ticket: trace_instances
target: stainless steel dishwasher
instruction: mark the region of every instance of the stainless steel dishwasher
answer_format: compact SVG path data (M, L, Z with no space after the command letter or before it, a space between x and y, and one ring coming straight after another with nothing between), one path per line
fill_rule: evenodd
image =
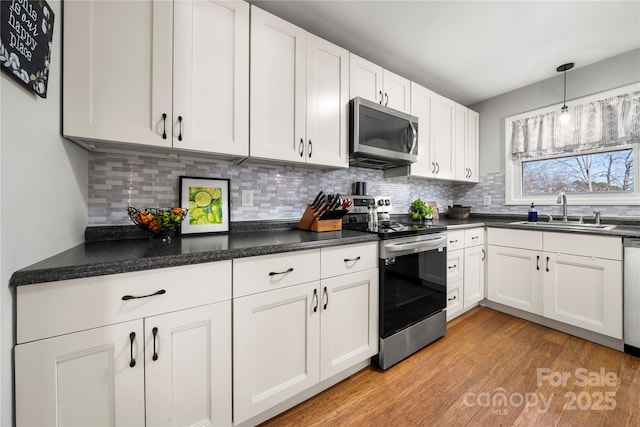
M625 352L640 357L640 238L624 238L624 348Z

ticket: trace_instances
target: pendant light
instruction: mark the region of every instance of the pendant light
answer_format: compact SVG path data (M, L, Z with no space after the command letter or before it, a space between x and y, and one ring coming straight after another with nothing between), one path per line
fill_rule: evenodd
M557 68L557 72L564 72L564 88L563 105L560 111L560 117L559 119L562 124L566 124L570 121L569 110L566 104L566 72L574 67L574 63L569 63L561 65Z

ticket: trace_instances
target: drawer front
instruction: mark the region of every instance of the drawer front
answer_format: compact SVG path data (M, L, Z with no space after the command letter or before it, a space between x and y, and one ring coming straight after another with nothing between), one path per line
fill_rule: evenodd
M464 259L464 250L457 250L455 251L447 251L447 283L451 283L458 280L462 280L463 278L464 267L463 263Z
M35 340L103 326L231 299L231 261L217 262L84 278L32 285L18 286L16 290L17 340L18 344ZM149 297L122 299L127 296L136 297L147 296Z
M449 289L447 293L447 320L449 320L459 313L463 309L462 296L462 283L463 282L459 281L448 285Z
M371 242L367 243L342 246L321 249L321 277L326 278L365 270L378 267L378 242Z
M621 237L603 236L596 236L573 233L572 234L562 233L544 232L543 238L545 252L549 252L587 256L606 259L618 260L622 260L623 245Z
M233 261L233 297L239 297L272 290L320 279L320 249L291 252L235 259Z
M447 251L451 251L464 248L465 238L465 230L456 230L454 231L447 231Z
M488 244L491 245L501 246L542 251L542 237L543 233L539 231L519 230L515 229L493 228L488 228L487 234Z
M484 227L479 227L481 228L477 228L464 230L465 247L471 247L480 245L484 245L484 239L485 241L484 234L485 236Z

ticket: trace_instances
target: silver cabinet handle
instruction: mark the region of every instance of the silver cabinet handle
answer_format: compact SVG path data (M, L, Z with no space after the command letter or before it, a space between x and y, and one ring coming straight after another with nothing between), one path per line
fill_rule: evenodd
M384 105L387 106L388 104L388 102L389 98L387 93L385 93L385 98L386 100Z
M304 142L302 138L300 139L299 148L299 153L300 157L303 157L304 153Z
M381 90L379 91L380 99L379 104L382 104L384 99L384 96L382 91Z

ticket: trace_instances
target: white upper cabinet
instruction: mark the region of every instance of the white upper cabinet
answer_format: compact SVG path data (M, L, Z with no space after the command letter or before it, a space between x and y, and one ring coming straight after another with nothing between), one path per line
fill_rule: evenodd
M155 94L150 83L153 79L166 80L166 73L171 70L170 55L161 58L154 55L155 37L166 39L171 28L171 2L165 2L162 7L169 6L169 16L164 21L166 28L158 34L156 30L160 23L154 21L157 4L150 2L73 1L65 3L65 23L63 31L64 50L63 55L64 68L63 77L63 134L68 137L92 140L105 140L170 147L172 142L161 138L163 121L161 117L152 117L151 106L156 103L167 113L171 114L171 80L169 75L168 85L163 88L165 93ZM155 75L154 68L156 64L165 70L165 76ZM159 99L164 97L170 101L164 106Z
M256 157L294 162L304 161L304 154L306 127L305 123L306 87L306 31L256 7L251 8L251 63L250 82L251 90L250 113L251 120L250 139L250 155Z
M410 113L411 109L410 100L410 81L375 64L352 53L350 55L350 93L349 98L360 97L376 102L406 113Z
M174 2L173 63L173 147L206 152L217 152L242 156L248 155L249 67L249 8L246 3L238 1L178 1Z
M440 95L434 93L431 99L430 132L430 153L432 172L434 177L442 179L455 179L455 149L454 144L456 108L456 104L452 101Z
M456 180L470 182L478 182L479 178L479 159L478 155L479 147L479 114L461 105L456 105L455 126L455 176Z
M383 73L384 105L394 109L402 111L406 113L410 113L410 81L405 78L387 70L383 70Z
M418 117L418 160L410 165L410 175L422 177L432 177L434 169L431 164L430 132L431 108L431 102L434 92L411 81L411 114Z
M248 152L248 105L249 5L241 1L186 1L174 2L158 0L151 2L113 2L99 1L69 2L65 4L63 98L63 134L71 139L100 147L108 141L169 149L174 148L233 156L246 156Z
M348 51L317 37L294 25L256 7L252 7L251 32L251 109L250 156L270 160L311 164L334 167L348 167Z
M326 166L347 167L348 163L349 78L349 55L347 50L311 34L307 34L307 96L306 133L307 141L305 158L307 163Z

